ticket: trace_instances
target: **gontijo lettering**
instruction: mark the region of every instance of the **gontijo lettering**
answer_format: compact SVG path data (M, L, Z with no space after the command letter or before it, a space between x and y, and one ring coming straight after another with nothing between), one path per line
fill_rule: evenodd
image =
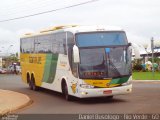
M41 64L41 57L32 56L34 57L30 56L29 59L29 63Z

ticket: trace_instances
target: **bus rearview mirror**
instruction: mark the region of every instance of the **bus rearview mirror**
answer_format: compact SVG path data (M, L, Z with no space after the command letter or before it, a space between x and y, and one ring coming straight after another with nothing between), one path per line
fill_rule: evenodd
M79 63L80 61L79 53L79 49L75 44L73 47L73 55L74 63Z

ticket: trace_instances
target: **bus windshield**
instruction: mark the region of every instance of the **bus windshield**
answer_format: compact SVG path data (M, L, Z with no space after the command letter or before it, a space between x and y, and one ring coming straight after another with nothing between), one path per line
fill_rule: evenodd
M76 35L76 43L80 50L80 55L79 74L80 78L89 78L93 79L98 78L96 79L109 78L116 78L124 76L131 75L131 50L128 44L125 32L121 31L116 31L114 32L102 32L80 33Z
M107 48L90 48L92 49L86 48L81 48L80 51L80 59L79 70L80 78L90 78L94 79L111 78L115 78L123 76L131 75L131 53L130 49L126 46L125 47Z
M127 39L125 33L126 32L120 31L116 31L112 32L98 32L84 33L80 33L76 35L76 42L78 47L84 47L99 46L103 46L118 45L127 45Z

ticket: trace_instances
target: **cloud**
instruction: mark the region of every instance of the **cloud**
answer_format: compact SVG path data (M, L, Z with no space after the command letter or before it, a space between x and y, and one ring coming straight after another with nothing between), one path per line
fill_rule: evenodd
M19 52L20 46L20 37L25 33L29 32L33 32L33 30L28 29L24 29L17 31L12 31L2 28L0 28L0 48L1 54L6 54Z
M132 43L132 42L138 44L142 44L146 43L149 44L149 41L145 41L149 38L147 38L143 36L137 35L131 32L126 31L127 36L128 40L128 41Z
M11 43L15 45L11 49L16 50L14 51L19 51L19 39L22 34L29 32L38 31L48 27L53 26L69 24L92 25L99 24L115 26L119 26L123 28L127 33L128 39L133 42L137 43L137 44L150 43L150 39L152 36L156 39L160 39L160 23L159 25L160 18L159 13L160 15L160 1L158 0L103 0L99 0L99 1L84 5L75 7L38 16L23 19L2 23L0 23L1 28L0 29L0 47L5 45L5 51ZM11 0L4 0L0 5L0 14L1 18L0 19L5 18L9 18L21 16L59 8L77 3L83 2L88 0L72 0L68 1L66 0L56 1L50 0L42 1L36 0L32 1L24 0L23 1L19 0L9 1Z
M18 39L17 35L13 32L6 29L0 28L0 46L1 54L16 53L14 52L18 51L19 42Z

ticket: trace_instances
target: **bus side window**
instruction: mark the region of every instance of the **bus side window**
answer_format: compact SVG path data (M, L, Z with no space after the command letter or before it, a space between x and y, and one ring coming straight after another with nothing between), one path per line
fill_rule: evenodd
M73 58L73 47L75 44L74 39L74 35L72 33L68 32L67 33L67 39L68 53L68 57L70 66L72 73L75 77L78 77L78 70L77 72L78 68L78 65L74 63Z
M66 49L66 33L64 32L60 33L56 33L52 34L52 52L55 53L65 54L66 55L67 54Z
M48 35L46 35L35 37L35 44L34 42L35 46L35 52L40 53L51 53L51 39L50 34Z
M78 77L78 64L76 63L74 63L73 55L73 51L72 53L72 69L71 67L72 71L72 73L77 79Z
M33 53L34 49L34 38L22 38L21 41L21 52L24 53Z

